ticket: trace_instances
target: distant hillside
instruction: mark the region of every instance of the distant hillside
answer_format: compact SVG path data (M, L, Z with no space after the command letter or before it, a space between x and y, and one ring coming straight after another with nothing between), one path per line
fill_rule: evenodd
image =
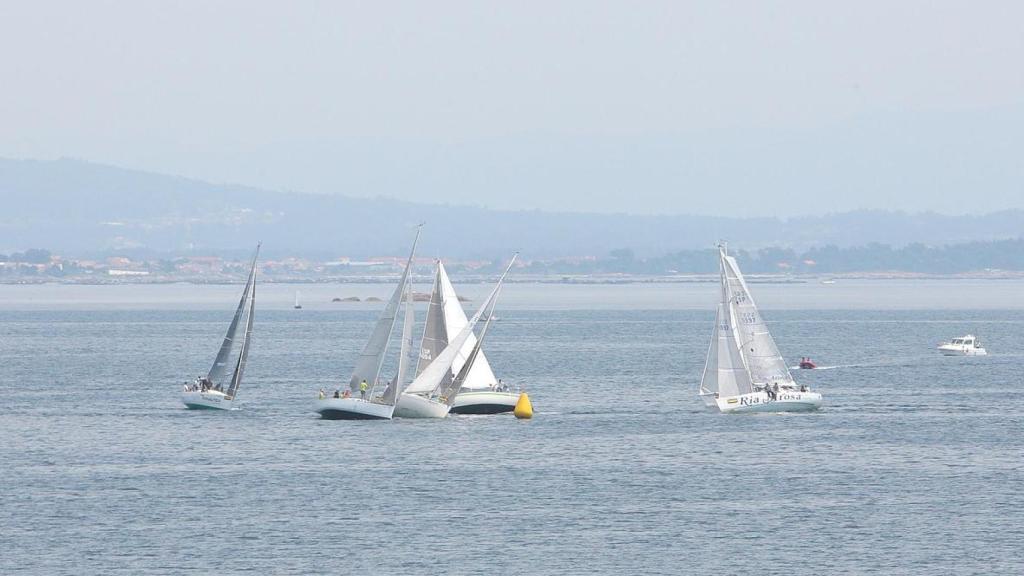
M526 257L604 256L617 249L629 249L638 256L657 256L708 247L725 238L734 246L753 250L770 246L804 250L816 246L860 246L875 242L899 247L916 242L933 246L1024 237L1024 212L1006 211L980 216L950 216L879 211L865 211L786 219L737 219L695 216L645 216L489 210L477 207L416 204L381 198L371 199L289 193L210 183L71 160L31 161L0 159L0 253L39 247L74 256L115 253L154 254L245 254L258 238L264 241L267 256L291 254L313 257L395 255L406 251L414 223L426 222L420 254L462 258L494 258L520 249Z

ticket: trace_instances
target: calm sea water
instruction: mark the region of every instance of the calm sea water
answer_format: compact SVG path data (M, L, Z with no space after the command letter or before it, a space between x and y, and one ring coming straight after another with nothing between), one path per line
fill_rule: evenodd
M289 310L296 286L261 286L254 345L238 412L186 412L178 401L182 381L207 370L237 299L238 286L0 287L0 573L89 574L255 573L410 574L1019 574L1024 572L1024 438L1020 404L1024 384L1024 291L1019 283L869 282L846 285L753 286L780 347L792 363L809 354L826 369L797 373L798 379L825 393L827 408L816 414L727 416L706 412L695 395L713 322L714 286L508 286L487 343L488 357L500 377L529 391L537 414L528 422L507 415L426 421L356 422L321 421L309 410L318 387L332 388L347 377L380 304L330 304L330 296L386 295L387 286L301 286L305 310ZM982 336L992 355L985 358L943 358L933 350L937 341L969 332ZM486 287L470 286L460 290L477 297Z

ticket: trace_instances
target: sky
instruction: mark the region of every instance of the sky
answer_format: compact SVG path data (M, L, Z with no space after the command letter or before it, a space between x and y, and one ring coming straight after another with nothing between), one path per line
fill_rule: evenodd
M605 2L590 0L554 2L257 2L0 2L0 156L11 158L74 158L207 180L285 190L531 210L786 217L871 207L962 214L1024 207L1024 2L684 2Z

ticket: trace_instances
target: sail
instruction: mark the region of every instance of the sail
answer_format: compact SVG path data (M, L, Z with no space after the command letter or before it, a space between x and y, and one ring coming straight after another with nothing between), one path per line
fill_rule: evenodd
M728 289L728 307L732 317L733 331L752 382L757 383L782 382L792 382L792 377L771 335L759 312L736 262L734 258L725 254L724 249L721 255L725 285Z
M428 307L421 344L416 372L417 376L441 353L448 344L449 333L445 318L441 279L443 272L443 268L439 260L438 262L437 271Z
M406 389L404 393L433 394L438 390L446 374L450 374L452 365L456 356L460 352L476 324L484 313L496 298L502 283L512 264L508 267L499 279L495 287L489 296L473 316L448 345Z
M226 374L231 356L238 327L245 310L249 294L253 287L256 270L256 264L261 244L258 244L252 260L251 269L239 303L219 351L211 368L208 373L207 377L214 385L219 384Z
M404 294L420 233L419 228L409 256L398 285L381 314L367 343L360 354L350 380L350 387L353 392L358 392L361 383L364 379L371 387L375 385L379 377L387 347L396 322L399 305Z
M480 332L480 335L467 358L461 369L453 379L451 384L441 388L441 394L446 400L446 402L449 406L453 404L456 396L462 389L467 378L472 372L477 360L482 356L482 346L489 328L494 316L494 310L497 301L497 297L500 292L500 284L498 289L496 289L491 299L490 306L485 310L486 320Z
M226 394L228 398L234 398L240 385L245 368L250 347L254 318L256 290L255 281L255 268L252 277L252 285L250 294L248 311L246 315L246 319L244 335L239 356L231 382Z
M415 321L414 304L414 299L412 290L410 285L406 292L403 327L397 375L385 391L382 399L385 404L394 405L403 388L409 364L411 351L413 347L413 333Z
M448 338L452 337L460 331L467 321L464 311L443 265L439 261L438 266L438 274L442 296L445 322ZM482 349L477 352L475 359L470 365L470 369L462 384L462 388L468 390L476 390L487 389L496 384L497 380ZM471 333L469 338L457 355L452 367L453 373L459 373L476 346L476 337Z

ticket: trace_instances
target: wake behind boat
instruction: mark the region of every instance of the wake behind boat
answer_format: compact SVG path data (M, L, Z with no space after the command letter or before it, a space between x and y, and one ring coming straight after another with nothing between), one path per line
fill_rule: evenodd
M822 396L795 382L764 322L755 304L735 259L728 255L725 247L720 245L720 300L717 310L715 326L700 387L700 395L706 406L727 413L738 412L795 412L816 410L822 405Z
M182 401L188 409L232 409L244 372L251 340L254 316L257 261L260 247L258 243L253 259L250 272L242 296L223 342L212 367L206 376L197 378L190 384L185 384ZM243 336L231 378L225 389L222 383L231 359L237 332L244 315Z

